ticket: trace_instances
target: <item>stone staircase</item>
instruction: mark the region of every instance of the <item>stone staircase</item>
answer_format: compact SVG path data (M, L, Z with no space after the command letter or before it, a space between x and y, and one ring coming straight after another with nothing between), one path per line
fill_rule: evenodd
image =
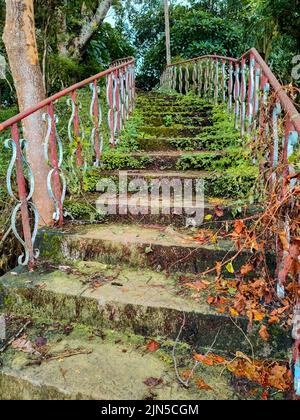
M162 400L243 399L252 397L243 393L245 383L241 384L220 366L200 365L189 388L182 387L178 381L174 364L175 352L178 372L184 378L193 365L193 353L205 354L211 352L233 359L238 351L251 356L254 348L256 357L285 359L291 343L285 331L274 326L268 344L261 340L255 327L251 333L247 332L247 320L240 318L233 320L229 314L219 312L207 302L216 279L213 271L203 277L201 273L208 271L218 262L234 257L236 251L232 242L222 237L225 220L234 219L233 209L235 197L225 200L206 195L204 205L205 226L198 228L188 226L186 215L175 212L182 202L174 193L171 198L172 208L169 214L160 214L162 200L158 200L154 214L109 215L99 224L69 223L62 229L40 231L37 245L41 253L40 264L34 273L25 273L16 268L1 279L0 294L2 311L6 316L7 338L16 338L27 320L31 322L21 334L23 338L1 352L0 399L97 399ZM223 151L198 150L197 136L205 125L211 124L210 114L212 106L199 101L183 106L176 97L152 94L140 94L136 105L145 120L138 141L141 150L130 154L136 159L149 158L145 169L119 168L127 171L129 179L142 178L149 181L157 179L199 180L203 178L208 186L207 192L220 174L212 174L207 167L184 171L178 169L178 160L185 156L221 156ZM245 250L234 263L236 272L251 257ZM194 237L208 230L216 232L211 241L197 241ZM127 204L125 198L111 197L109 203L115 204L118 210ZM207 287L202 290L192 289L185 286L204 279ZM113 179L119 175L118 171L104 171L100 173ZM180 148L180 144L194 145L192 152ZM92 203L98 194L92 193L84 199ZM147 196L140 203L140 209L148 208ZM222 276L230 278L231 274L224 268ZM192 197L188 207L197 209ZM208 384L208 388L199 386L200 379ZM0 339L0 347L8 341Z

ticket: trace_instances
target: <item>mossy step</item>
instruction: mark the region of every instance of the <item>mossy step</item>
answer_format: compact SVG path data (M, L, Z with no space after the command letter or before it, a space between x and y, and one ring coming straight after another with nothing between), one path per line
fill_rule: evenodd
M154 116L148 117L144 116L144 121L146 125L156 127L166 127L166 128L178 125L183 125L186 127L192 126L193 127L201 126L210 124L210 120L207 116L203 115L204 116L195 116L191 117L183 116L176 116L169 119L169 116L163 117L152 117Z
M224 155L224 153L216 151L212 152L200 151L186 152L177 150L179 151L161 151L125 153L118 153L118 150L114 153L111 152L102 154L102 165L104 169L119 169L123 170L128 169L135 169L140 166L143 169L157 169L161 170L168 169L185 169L186 165L190 165L190 169L205 170L213 170L215 167L216 161L220 160Z
M140 111L144 118L165 118L170 116L170 115L174 117L175 118L194 118L205 117L210 116L210 112L207 110L201 110L196 112L183 110L171 114L167 112L161 111L162 112L150 111L146 111L140 110Z
M217 314L206 302L209 291L202 291L196 299L189 294L188 289L185 297L182 296L182 284L177 276L169 276L149 270L137 270L124 267L109 266L93 262L76 262L75 264L61 267L44 266L35 272L30 273L8 274L1 279L0 284L2 291L2 311L6 313L16 313L21 317L29 317L35 319L49 319L67 324L76 323L97 329L98 331L111 330L150 337L162 337L168 340L175 340L185 317L185 327L180 339L195 348L200 352L210 347L215 338L214 350L233 355L238 351L251 352L248 341L244 338L247 328L247 320L242 318L237 321L239 328L230 320L230 316ZM270 351L270 342L267 347L262 340L257 337L255 332L248 337L252 341L257 355L284 357L290 343L286 337L286 333L277 331L276 341ZM210 279L213 286L214 280Z
M262 211L259 206L250 206L241 204L241 202L237 202L215 198L205 198L204 204L197 204L195 197L191 200L185 200L185 207L188 211L180 211L183 203L182 198L174 196L171 190L170 197L166 199L159 198L158 202L153 202L150 193L143 198L140 198L138 204L134 207L134 211L131 211L129 200L134 196L129 193L127 199L118 194L115 196L107 197L106 205L116 209L114 214L103 215L97 208L97 202L100 196L99 192L86 194L83 198L74 198L65 200L64 207L71 220L80 222L84 221L89 222L98 216L99 220L125 224L132 223L144 225L154 225L159 224L165 226L185 227L189 222L189 218L187 214L191 214L192 209L199 212L204 208L204 226L209 229L222 228L222 222L236 219L250 215L256 214ZM169 204L171 208L169 212L164 210ZM125 215L124 209L129 209Z
M47 340L48 355L57 355L56 359L46 360L39 365L34 365L34 361L39 360L39 356L32 356L10 348L4 354L3 365L0 371L0 400L81 400L130 401L143 400L182 401L252 399L251 395L246 396L235 386L231 375L224 371L223 366L200 366L188 388L180 386L176 377L172 356L174 342L159 340L160 348L155 352L146 351L148 341L143 337L125 333L119 334L114 331L97 331L78 324L66 326L46 320L42 321L33 321L33 325L27 329L28 339L33 343L42 338ZM177 356L180 374L192 367L193 361L192 349L184 343L177 343ZM197 387L197 382L200 378L212 389L204 390ZM70 357L58 357L61 355L70 353ZM80 354L72 356L72 351ZM68 335L64 332L65 328L69 331Z
M137 108L140 112L145 113L159 113L161 112L170 114L176 114L182 112L197 113L205 111L208 111L212 108L206 107L202 105L196 105L174 104L172 105L168 104L152 105L148 104L150 105L139 105Z
M180 137L193 137L198 135L202 132L203 128L201 125L201 127L197 126L196 127L190 126L184 127L186 126L170 127L159 127L147 126L144 126L140 127L140 132L147 136L168 138L173 137L173 138Z
M141 150L150 151L156 151L163 150L161 151L176 150L199 151L201 150L201 144L200 140L194 137L178 137L172 138L162 137L156 136L158 137L150 137L144 136L146 137L140 137L136 140Z
M64 326L47 320L43 322L34 321L32 326L26 330L29 342L34 343L40 339L46 340L49 360L45 360L39 364L41 357L9 348L3 355L2 364L0 371L0 400L149 400L168 400L229 399L238 398L238 393L230 386L230 376L226 375L219 379L221 368L210 368L206 367L202 373L207 381L215 389L210 392L200 390L195 386L189 389L182 388L177 382L174 369L171 362L170 348L166 347L167 351L160 349L156 354L147 352L145 339L131 334L118 334L113 331L107 331L99 332L77 324L68 327L70 331L68 336L64 331ZM45 348L37 348L41 352L45 352ZM71 355L63 357L64 353Z
M178 229L162 226L148 226L116 224L108 223L109 224L86 226L70 226L66 232L54 231L40 231L37 241L37 246L41 253L41 257L46 258L50 256L56 259L60 258L70 260L82 259L86 261L96 261L107 264L114 265L127 264L132 267L149 268L160 271L177 272L202 273L215 267L217 262L232 258L236 255L236 250L232 241L218 238L218 243L215 239L204 245L194 240L195 233L188 229ZM243 250L235 264L236 272L248 261L251 256L249 252ZM228 276L228 272L224 267L224 275Z
M198 192L199 188L203 191L203 184L205 196L226 199L236 200L245 199L255 184L257 177L256 169L242 173L238 171L234 172L220 171L212 171L214 172L195 170L143 170L139 169L135 170L115 171L96 168L86 175L86 180L87 184L86 189L87 192L95 192L100 181L107 179L114 181L118 192L120 185L126 187L129 182L139 180L148 183L149 191L153 188L157 188L157 180L181 180L182 183L187 182L192 183L192 193Z

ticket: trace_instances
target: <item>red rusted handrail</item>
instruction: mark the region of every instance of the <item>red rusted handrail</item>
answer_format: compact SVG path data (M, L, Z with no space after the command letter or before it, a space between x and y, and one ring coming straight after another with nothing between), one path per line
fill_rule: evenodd
M278 202L284 202L285 206L282 210L280 225L278 231L283 230L289 243L289 249L283 246L278 233L275 234L277 265L277 293L280 299L285 298L285 288L289 273L288 267L292 261L296 263L299 258L299 241L296 222L291 220L290 210L297 208L295 201L300 192L299 177L291 160L295 147L299 147L300 127L300 115L284 88L255 48L250 49L238 59L212 55L208 55L174 63L166 67L161 79L161 84L164 88L175 90L186 94L190 92L191 77L190 72L192 67L193 92L217 103L221 101L225 104L227 99L229 112L234 110L235 120L235 127L240 129L242 139L247 135L252 137L255 145L254 150L264 157L264 161L260 168L261 179L269 186L270 196ZM295 344L293 359L295 382L295 391L300 397L300 337L298 329L300 322L300 297L298 297L294 318L295 327L293 333ZM299 282L298 273L295 282ZM257 161L257 154L252 158Z
M32 201L35 180L41 175L37 168L35 173L33 173L26 160L26 141L20 135L20 124L23 120L32 115L42 124L42 120L40 110L44 110L43 119L46 124L46 130L44 144L40 143L46 162L46 172L49 166L48 178L44 180L41 195L46 201L49 197L53 200L55 212L53 218L60 226L63 222L63 205L66 192L66 179L63 169L63 144L60 138L57 127L58 118L55 113L55 105L58 100L64 97L68 97L67 103L73 109L68 125L68 134L70 145L70 164L74 170L89 164L99 166L104 142L103 117L103 110L108 108L108 123L110 134L110 142L113 147L125 121L134 108L135 86L135 61L133 57L117 60L111 64L110 68L83 81L73 85L29 108L0 124L0 132L11 127L11 138L6 142L6 146L11 148L12 156L7 175L7 185L10 196L17 202L12 214L11 224L13 232L24 248L24 256L19 257L19 263L33 267L36 254L34 246L41 211L46 209L49 215L53 210L49 200L46 205L41 199L40 208L36 207ZM85 158L83 153L86 142L84 142L85 132L81 124L77 90L90 86L92 94L90 105L90 117L92 122L91 137L92 148L89 148L89 156ZM107 107L103 106L99 92L101 85L96 82L106 77L106 95ZM19 210L21 214L23 234L18 233L16 220ZM16 165L16 180L18 195L14 193L12 185L13 172ZM34 228L32 233L30 215L33 214L34 222ZM24 162L28 165L28 171L24 172ZM76 163L72 160L76 155Z
M0 131L10 127L14 124L18 123L25 118L34 113L42 109L61 98L68 95L73 92L84 87L97 80L123 68L125 63L129 65L135 64L135 59L130 56L130 61L126 61L116 67L108 69L100 73L73 85L65 89L42 101L33 107L29 108L4 122L0 123Z
M274 92L278 97L280 101L283 108L294 125L296 129L300 136L300 115L293 103L278 80L262 57L259 53L255 48L252 48L249 50L238 59L224 56L214 55L207 55L201 56L191 59L170 64L165 68L171 68L171 67L189 64L192 64L199 61L212 60L226 61L238 64L250 57L252 54L254 57L256 62L261 68L268 82L271 86Z

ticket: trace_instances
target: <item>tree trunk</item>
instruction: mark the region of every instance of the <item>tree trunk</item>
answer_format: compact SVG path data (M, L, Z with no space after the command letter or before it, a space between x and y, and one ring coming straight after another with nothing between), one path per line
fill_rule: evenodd
M93 17L89 20L84 23L80 32L79 36L74 39L71 43L69 48L71 52L71 56L74 58L78 58L80 52L85 46L93 35L97 30L99 26L103 21L106 17L113 3L113 0L99 0L99 4L97 9Z
M169 0L164 0L165 21L165 28L166 48L166 57L167 65L170 65L171 63L171 54L170 35L170 25L169 6Z
M39 63L35 31L33 0L6 0L6 20L3 38L7 52L10 66L17 94L20 112L44 100L46 95L43 83L43 79L41 69ZM53 215L53 204L47 189L47 177L49 168L44 158L44 151L43 146L45 130L44 124L42 120L42 110L29 117L23 121L23 129L24 137L28 142L28 148L27 157L32 169L35 181L35 190L33 200L38 209L40 216L40 225L46 225L51 224Z

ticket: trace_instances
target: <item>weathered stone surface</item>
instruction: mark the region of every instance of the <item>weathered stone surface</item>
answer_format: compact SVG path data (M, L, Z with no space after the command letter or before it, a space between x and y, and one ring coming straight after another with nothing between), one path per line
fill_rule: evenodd
M204 366L201 370L201 376L211 387L212 391L204 391L199 389L192 383L190 389L185 389L179 385L176 379L174 368L166 361L171 360L171 349L163 348L154 354L147 353L144 338L125 334L119 335L112 331L105 331L102 338L97 337L97 333L79 325L74 325L71 333L67 337L60 326L56 324L43 323L43 326L34 324L32 328L27 332L29 341L33 343L41 333L41 327L43 336L47 341L44 358L33 356L11 348L5 353L0 371L0 400L147 400L191 400L238 399L239 395L230 384L230 378L226 375L219 377L222 368L209 368ZM157 386L149 386L145 383L151 378L157 382ZM36 360L42 360L41 365L36 365ZM71 355L80 352L84 354Z

